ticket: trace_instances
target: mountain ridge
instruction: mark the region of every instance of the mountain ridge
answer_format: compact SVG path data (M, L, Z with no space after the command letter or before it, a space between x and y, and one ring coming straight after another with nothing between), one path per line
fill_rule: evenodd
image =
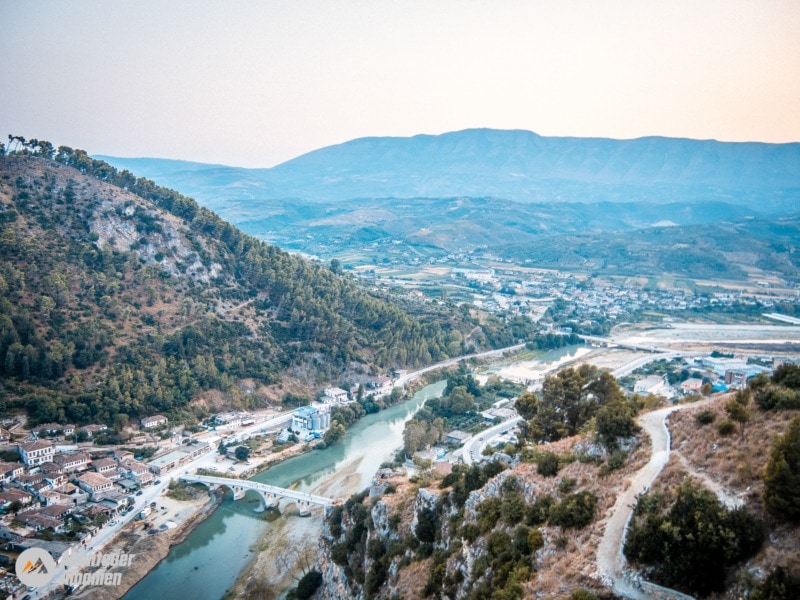
M371 136L320 148L266 169L210 166L204 170L195 163L179 162L180 170L167 171L162 159L103 158L119 168L138 166L145 177L165 177L164 183L189 168L195 176L212 169L226 176L216 183L233 186L245 182L250 186L246 191L232 189L223 194L228 200L249 198L342 201L354 198L490 196L524 202L602 201L639 200L656 201L725 199L734 203L747 203L755 199L763 203L800 198L800 143L731 142L650 136L625 140L597 137L545 137L530 131L477 128L435 135L423 134L407 137ZM224 186L214 189L217 196L224 191Z

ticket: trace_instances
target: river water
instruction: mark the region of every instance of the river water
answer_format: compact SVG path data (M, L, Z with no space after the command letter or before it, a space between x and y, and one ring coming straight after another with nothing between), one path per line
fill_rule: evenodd
M239 574L251 559L272 520L279 517L273 512L257 513L260 504L257 493L249 492L244 498L235 502L229 493L214 513L196 527L182 543L173 547L166 558L124 596L124 600L151 600L155 598L187 598L193 600L219 600L234 583ZM364 489L383 462L387 461L402 444L402 434L405 422L430 398L440 396L445 387L445 380L422 388L407 402L364 417L350 429L340 442L323 450L316 450L288 460L254 476L253 480L284 487L296 486L299 491L313 492L336 472L354 464L360 479L358 489ZM320 518L318 508L310 518Z

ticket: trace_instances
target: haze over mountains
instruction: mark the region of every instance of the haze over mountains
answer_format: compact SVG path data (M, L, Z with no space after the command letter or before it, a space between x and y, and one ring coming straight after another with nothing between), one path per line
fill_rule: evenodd
M250 169L157 159L129 159L100 157L110 163L188 193L193 187L199 200L256 198L261 199L295 198L310 201L338 201L356 198L475 197L495 197L524 202L656 201L661 202L719 199L744 205L756 201L765 207L781 207L800 196L800 144L733 143L654 137L629 140L547 137L520 130L472 129L438 135L419 135L407 138L389 137L362 138L313 151L269 169Z
M527 131L475 129L434 136L422 135L406 138L363 138L317 150L269 169L247 169L169 160L102 157L108 162L193 197L245 231L283 247L325 257L340 256L354 264L388 260L415 261L484 249L496 255L555 268L578 268L581 264L603 272L611 264L617 273L696 272L700 263L714 264L714 272L730 276L743 273L753 264L771 264L787 273L797 271L793 240L800 232L800 144L731 143L654 137L631 140L543 137ZM697 239L694 259L689 263L663 262L664 247L684 247L686 238ZM616 244L636 243L637 251L623 258L606 256L611 232ZM746 246L749 250L748 265L730 257Z

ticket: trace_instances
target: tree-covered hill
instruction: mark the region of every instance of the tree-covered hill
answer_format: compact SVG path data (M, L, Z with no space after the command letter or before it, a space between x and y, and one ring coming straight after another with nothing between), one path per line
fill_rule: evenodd
M364 369L420 365L464 352L463 332L476 327L468 310L455 312L446 307L422 307L414 315L387 298L365 291L352 279L247 236L189 198L91 158L83 151L62 147L56 151L48 142L16 138L0 159L0 391L7 408L25 405L34 421L122 421L125 417L164 411L177 414L206 389L234 393L243 377L274 384L290 369L293 376L320 382L337 379L344 369L359 365ZM528 332L526 323L480 319L484 336L470 336L470 345L509 344Z

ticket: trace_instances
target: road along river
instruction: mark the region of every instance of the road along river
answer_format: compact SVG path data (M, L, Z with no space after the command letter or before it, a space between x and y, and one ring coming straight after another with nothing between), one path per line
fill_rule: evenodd
M314 510L310 518L302 519L291 514L276 518L275 512L259 513L262 504L256 494L249 492L244 499L233 501L229 494L218 509L204 521L181 543L172 548L168 556L124 596L125 600L151 600L155 598L190 598L194 600L219 600L234 583L240 573L262 549L263 540L271 537L270 532L276 529L297 529L312 535L322 517L319 509ZM339 443L323 450L316 450L288 460L254 476L253 480L307 492L324 493L338 473L348 473L348 494L366 488L377 469L401 446L404 425L427 399L441 395L445 386L445 380L422 388L407 402L365 417L352 427ZM282 531L281 535L290 535L291 531Z

